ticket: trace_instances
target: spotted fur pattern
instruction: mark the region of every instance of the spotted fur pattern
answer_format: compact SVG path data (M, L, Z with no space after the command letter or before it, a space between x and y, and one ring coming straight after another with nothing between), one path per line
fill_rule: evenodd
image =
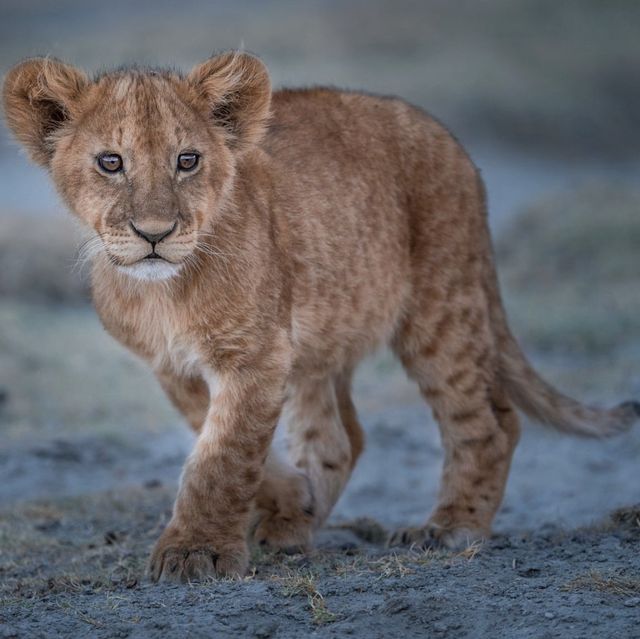
M186 463L172 517L151 555L150 569L153 579L184 580L246 572L248 539L283 550L307 548L340 495L363 448L363 435L350 394L351 373L361 358L382 342L390 344L430 405L441 429L445 458L439 502L423 526L394 533L390 543L456 547L487 536L501 500L519 430L514 405L562 429L585 435L608 435L628 427L639 412L637 403L606 410L585 407L555 391L532 370L509 332L499 295L487 225L483 188L476 167L448 131L422 111L398 99L327 89L271 91L268 73L258 58L233 52L205 61L186 76L174 71L128 68L91 78L69 65L50 59L29 59L11 70L4 84L5 113L10 127L35 161L47 167L68 208L94 231L92 284L94 303L107 331L150 364L168 395L199 435ZM271 449L274 430L281 416L288 431L288 459L279 459ZM124 170L107 176L95 161L104 152L120 154ZM200 162L192 172L178 171L175 158L185 151L198 153ZM152 247L158 258L147 260L151 245L133 228L167 236Z

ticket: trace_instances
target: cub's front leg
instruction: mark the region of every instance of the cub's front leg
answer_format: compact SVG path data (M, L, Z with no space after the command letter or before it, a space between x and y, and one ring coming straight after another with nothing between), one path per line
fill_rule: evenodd
M211 402L204 424L185 466L171 520L155 546L150 559L151 579L183 582L213 576L241 576L246 572L248 560L247 535L251 508L262 478L263 467L282 405L287 370L282 357L266 356L268 364L260 368L254 366L222 373L211 380Z

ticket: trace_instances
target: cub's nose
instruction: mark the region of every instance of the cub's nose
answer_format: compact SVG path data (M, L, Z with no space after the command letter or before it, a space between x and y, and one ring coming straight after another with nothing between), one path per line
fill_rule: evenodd
M154 245L160 242L175 230L177 222L175 222L169 227L157 223L135 224L131 221L130 226L134 233L145 240Z

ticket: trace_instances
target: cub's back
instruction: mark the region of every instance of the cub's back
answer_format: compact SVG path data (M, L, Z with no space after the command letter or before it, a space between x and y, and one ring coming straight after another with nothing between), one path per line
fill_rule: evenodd
M415 246L430 251L421 239L427 235L439 243L442 226L449 227L449 208L436 206L443 192L455 199L457 190L477 189L476 170L459 144L444 127L415 107L400 100L321 88L283 91L273 94L273 120L264 146L279 184L281 208L291 232L294 267L293 303L294 333L305 368L311 366L311 358L324 367L334 361L344 361L390 336L411 295L414 277L430 278L423 267L419 273L412 273ZM463 242L471 241L471 231L481 220L456 223L456 233ZM475 217L478 207L469 207L470 214ZM347 356L344 349L355 351Z
M400 101L326 89L283 90L274 94L272 123L263 147L270 157L271 168L278 180L283 212L291 232L294 263L293 310L294 338L298 345L299 363L303 368L331 366L331 361L345 361L370 348L391 330L408 291L409 281L409 228L406 202L407 150L400 137L399 120L409 108Z
M399 99L376 96L327 88L285 89L273 94L272 106L273 118L264 147L290 169L304 168L316 172L317 177L329 176L335 179L336 174L347 176L385 175L391 180L398 177L408 150L404 144L410 136L409 123L423 133L429 122L427 116Z

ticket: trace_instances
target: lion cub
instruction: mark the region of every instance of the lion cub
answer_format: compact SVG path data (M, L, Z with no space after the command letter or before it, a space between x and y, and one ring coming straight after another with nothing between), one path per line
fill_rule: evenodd
M213 575L242 575L248 567L247 538L275 548L306 548L338 499L363 448L363 434L350 394L351 375L359 360L381 342L390 344L432 408L441 430L445 459L439 502L423 527L395 532L390 543L454 548L487 536L501 500L519 429L514 404L535 418L568 432L599 437L627 429L640 412L632 401L611 410L592 409L558 393L533 372L509 331L497 287L481 180L468 156L447 130L420 110L400 100L321 88L272 92L266 67L254 56L232 52L209 59L188 73L134 67L93 77L54 59L28 59L11 70L4 83L4 105L8 125L36 162L46 167L71 211L96 232L91 281L95 305L106 330L149 363L166 392L200 436L186 463L171 520L152 552L149 569L153 578L183 581ZM281 413L288 423L290 461L284 464L269 453L273 434Z

